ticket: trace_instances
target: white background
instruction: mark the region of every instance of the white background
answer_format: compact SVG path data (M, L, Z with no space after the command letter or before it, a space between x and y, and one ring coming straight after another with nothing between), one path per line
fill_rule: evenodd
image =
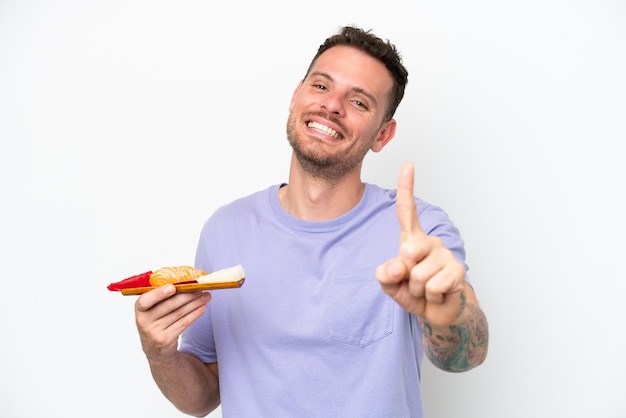
M490 354L484 366L464 374L447 374L427 365L422 376L427 417L624 417L626 380L625 283L624 156L626 101L626 4L620 0L432 1L365 1L269 2L26 0L0 0L0 265L2 269L0 312L0 417L181 417L153 384L138 340L133 315L134 298L107 291L110 282L165 265L192 263L201 223L222 203L287 179L290 150L284 135L289 99L320 43L342 25L355 23L396 43L411 74L406 96L397 114L398 134L382 153L367 155L364 180L392 188L404 160L416 163L416 195L445 208L466 239L471 276L491 325Z

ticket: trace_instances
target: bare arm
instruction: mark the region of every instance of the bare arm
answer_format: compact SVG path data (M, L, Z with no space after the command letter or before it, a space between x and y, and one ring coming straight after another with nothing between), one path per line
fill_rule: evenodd
M464 371L481 364L486 357L488 344L488 330L486 318L479 305L473 290L466 282L464 267L445 246L441 239L426 234L421 228L417 214L413 192L413 167L409 163L403 167L399 178L396 203L401 232L399 256L382 264L376 269L376 275L384 291L408 312L417 316L424 332L424 348L427 356L438 368L450 371Z
M440 369L452 372L461 372L469 370L481 364L486 359L489 337L487 320L477 302L473 291L470 286L466 284L466 290L462 296L464 307L458 319L454 324L447 326L434 326L420 317L419 322L423 331L423 344L426 355L433 364Z
M166 285L141 295L137 300L135 306L136 321L143 350L148 360L153 378L164 395L173 405L186 414L199 417L207 415L220 404L217 364L205 364L195 357L178 351L178 338L186 328L206 311L206 305L210 299L210 293L175 293L174 285Z

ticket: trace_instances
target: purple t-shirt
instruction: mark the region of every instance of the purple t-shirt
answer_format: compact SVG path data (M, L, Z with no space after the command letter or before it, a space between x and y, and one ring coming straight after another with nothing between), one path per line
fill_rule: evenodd
M416 317L406 312L382 291L374 272L378 265L398 255L400 232L395 206L395 192L367 183L362 199L351 211L330 221L314 222L294 218L284 211L278 200L278 184L219 208L203 226L196 254L196 268L212 271L241 264L246 272L246 281L240 289L215 290L207 312L183 333L180 343L180 351L195 355L204 363L218 362L223 417L423 417L420 390L420 371L423 358L422 335ZM420 223L426 233L440 237L460 261L465 264L464 244L457 229L440 208L416 199Z

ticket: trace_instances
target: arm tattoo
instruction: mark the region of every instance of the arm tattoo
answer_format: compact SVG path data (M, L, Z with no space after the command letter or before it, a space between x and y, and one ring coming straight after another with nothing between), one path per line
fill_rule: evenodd
M420 317L419 321L424 334L423 341L425 353L434 365L440 369L452 372L461 372L469 370L483 362L487 354L488 338L488 328L486 318L481 309L473 304L464 306L467 319L463 324L444 327L434 327Z

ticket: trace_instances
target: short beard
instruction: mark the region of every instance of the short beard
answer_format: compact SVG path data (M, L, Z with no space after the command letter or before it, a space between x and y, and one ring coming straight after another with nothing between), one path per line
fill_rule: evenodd
M331 185L336 185L346 176L356 168L364 159L366 152L359 156L352 156L344 154L340 155L323 155L310 148L304 148L297 131L297 127L299 122L293 114L290 114L287 123L287 138L299 163L304 171L314 178Z

